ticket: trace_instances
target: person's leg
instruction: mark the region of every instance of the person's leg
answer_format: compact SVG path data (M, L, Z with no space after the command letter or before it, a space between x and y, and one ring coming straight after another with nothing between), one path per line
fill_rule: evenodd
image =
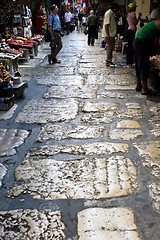
M91 45L93 46L94 45L95 37L95 28L94 25L91 29Z
M127 30L128 47L127 50L127 57L126 61L127 65L130 65L134 63L133 56L133 41L135 37L135 31L131 30Z
M88 45L90 45L91 41L91 40L92 34L91 36L92 32L91 34L91 29L92 28L88 27Z
M70 22L67 22L66 25L67 30L66 28L67 31L67 35L69 35L70 31Z
M141 91L142 94L148 93L149 91L147 84L147 81L149 77L150 66L149 63L149 51L150 45L149 47L148 43L143 40L141 40L135 39L133 42L133 47L135 56L136 70L137 82L136 87L136 91Z
M55 47L51 49L51 60L54 62L56 58L57 55L62 48L62 43L60 35L58 32L53 32L55 44Z
M115 44L114 39L115 38L111 37L110 38L107 42L107 48L106 53L107 57L106 60L106 64L111 64L112 62L112 57Z

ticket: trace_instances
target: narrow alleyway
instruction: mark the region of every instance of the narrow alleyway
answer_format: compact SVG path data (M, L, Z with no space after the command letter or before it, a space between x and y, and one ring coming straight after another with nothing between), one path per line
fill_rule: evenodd
M105 68L105 49L99 47L99 39L94 46L87 46L87 36L74 30L71 34L63 37L63 48L59 55L62 64L48 65L46 54L50 52L49 44L44 43L37 57L29 62L20 62L19 69L23 81L28 81L28 88L22 98L16 99L14 107L7 112L0 112L0 240L12 239L17 240L27 239L46 240L112 240L160 240L160 112L160 96L145 96L135 91L135 75L134 68L125 68L125 54L115 53L114 59L117 64L117 68Z

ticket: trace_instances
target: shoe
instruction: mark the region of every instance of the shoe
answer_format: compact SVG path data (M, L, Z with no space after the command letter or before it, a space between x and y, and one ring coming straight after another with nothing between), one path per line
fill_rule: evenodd
M106 67L115 68L115 64L111 63L106 63Z
M61 61L56 59L55 59L54 58L53 63L61 63Z
M142 95L152 95L152 96L157 94L157 92L155 91L149 90L146 92L141 92Z
M142 91L142 87L138 87L140 88L136 87L135 89L137 92L141 92Z

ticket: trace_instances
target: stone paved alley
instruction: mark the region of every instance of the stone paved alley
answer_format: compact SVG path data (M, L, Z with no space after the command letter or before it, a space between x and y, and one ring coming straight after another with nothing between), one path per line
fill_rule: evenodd
M44 43L42 48L37 57L29 62L20 62L19 69L23 81L27 81L29 86L22 98L16 99L14 107L7 112L0 112L0 240L34 240L60 240L64 239L71 240L160 240L160 234L160 109L160 96L145 96L135 91L135 75L134 68L125 68L125 54L115 53L114 59L118 66L114 69L105 67L105 49L99 47L99 39L94 47L87 45L87 38L84 34L74 31L69 35L65 35L63 39L63 48L59 55L62 64L48 65L46 54L50 52L49 44Z

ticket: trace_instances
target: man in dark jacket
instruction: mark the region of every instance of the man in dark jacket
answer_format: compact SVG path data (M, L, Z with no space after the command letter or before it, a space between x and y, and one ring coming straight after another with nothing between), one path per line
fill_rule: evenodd
M88 27L88 45L90 45L90 42L93 47L94 45L95 37L98 25L98 19L96 15L94 15L94 11L92 10L91 9L90 13L89 17L88 17L86 26Z

